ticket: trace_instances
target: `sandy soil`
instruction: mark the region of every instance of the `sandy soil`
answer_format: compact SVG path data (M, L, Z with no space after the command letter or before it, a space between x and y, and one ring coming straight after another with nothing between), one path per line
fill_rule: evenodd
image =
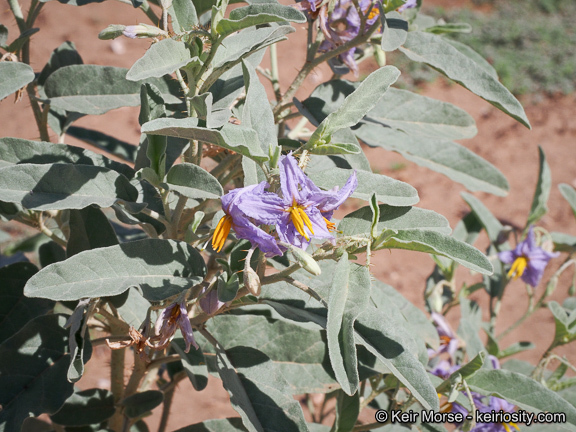
M556 187L560 182L576 186L576 147L576 124L572 123L575 105L575 95L547 99L536 105L530 104L525 108L534 130L529 131L490 105L459 86L440 81L423 88L422 94L453 103L469 112L477 122L479 132L477 136L462 143L500 169L510 181L510 195L503 198L481 193L475 193L502 222L517 227L522 227L530 207L538 170L538 145L544 149L552 171L553 185L549 205L550 211L539 224L550 231L562 231L576 235L576 220ZM66 40L74 41L85 63L128 67L145 52L149 44L146 40L98 41L97 33L111 23L134 24L147 21L143 15L126 5L110 1L78 8L53 2L47 3L37 22L40 32L33 37L32 65L36 71L40 71L52 50ZM409 183L418 189L421 200L418 206L436 211L446 216L453 227L469 209L459 195L464 188L441 175L415 165L394 154L375 149L366 149L374 170ZM373 258L373 271L377 278L392 285L422 309L424 304L422 294L426 277L432 272L433 264L429 256L401 251L378 251ZM208 389L197 395L187 380L178 386L168 431L209 418L235 416L219 380L212 378ZM140 132L137 118L138 108L122 108L100 116L90 116L77 121L77 125L96 129L137 145ZM30 139L39 139L27 98L15 104L12 96L0 102L0 137L14 136ZM554 326L551 314L542 309L505 340L503 346L518 340L530 340L536 343L536 349L522 354L516 358L536 362L552 339ZM279 45L283 89L292 80L303 61L302 52L303 38L298 33ZM497 326L499 332L505 329L524 312L527 300L522 284L517 282L511 285L503 300L501 318ZM87 367L87 377L80 382L83 388L99 385L107 386L108 348L98 347ZM297 96L302 99L317 85L332 76L327 68L320 68L311 75ZM566 295L572 279L569 271L561 280L552 298L561 301ZM10 41L17 32L7 6L0 11L0 22L10 27ZM487 296L482 290L474 296L487 314ZM575 361L576 355L573 347L560 352ZM426 3L448 6L454 1L434 0ZM158 417L157 412L148 422L152 430L156 428ZM456 311L448 317L457 326L458 315ZM476 246L483 247L487 243L482 237ZM460 272L458 278L469 280L465 272ZM72 139L67 139L67 144L80 145ZM353 210L350 203L342 213ZM553 263L548 274L560 264ZM398 170L398 162L406 165ZM467 5L470 1L458 1Z

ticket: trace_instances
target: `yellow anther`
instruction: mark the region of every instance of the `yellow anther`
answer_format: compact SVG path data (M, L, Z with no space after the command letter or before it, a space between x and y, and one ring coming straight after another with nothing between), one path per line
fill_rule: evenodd
M374 6L370 11L367 17L368 20L370 20L378 16L379 16L380 11L378 7L379 6Z
M336 231L336 227L335 223L328 220L327 218L323 217L324 220L329 231Z
M231 228L232 224L232 218L230 215L226 215L221 218L217 225L213 235L212 241L212 245L213 249L220 253L223 247Z
M528 258L522 255L515 259L510 270L507 275L508 278L514 277L514 280L522 276L528 264Z
M314 235L314 233L311 222L308 215L304 212L304 206L297 203L295 198L291 207L287 210L290 214L290 219L297 231L308 241L311 240L307 234L304 229L304 225L308 228L311 234Z

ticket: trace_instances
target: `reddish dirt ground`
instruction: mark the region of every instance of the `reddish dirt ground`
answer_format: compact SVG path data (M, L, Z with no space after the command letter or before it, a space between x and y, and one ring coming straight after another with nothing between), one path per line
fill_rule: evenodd
M576 124L572 122L576 104L574 95L547 99L536 105L527 104L526 110L533 127L530 131L463 88L440 81L422 88L422 94L452 103L468 111L477 122L479 135L461 143L492 163L504 173L510 182L510 194L503 198L481 193L475 193L502 222L517 227L522 227L530 207L538 170L538 145L543 147L552 171L553 186L549 203L550 211L539 224L550 231L563 231L576 236L576 222L568 206L557 189L559 182L576 186L576 147ZM147 21L145 16L129 6L111 1L77 8L52 1L46 4L37 22L40 32L33 37L31 56L34 69L39 73L53 49L68 39L74 42L85 63L128 67L143 54L149 44L146 40L99 41L97 33L111 23L134 24ZM374 169L381 173L407 182L417 188L421 199L419 207L435 210L447 217L453 227L469 209L459 195L464 188L443 176L406 161L398 155L375 149L366 149ZM419 307L424 308L422 296L425 280L433 268L432 260L426 255L394 250L375 252L372 270L377 278L392 285ZM178 386L168 431L206 419L238 415L230 407L227 395L217 379L211 378L209 388L197 394L187 380ZM122 108L100 116L89 116L78 121L77 125L96 129L137 145L140 133L137 108ZM504 340L504 347L516 340L529 340L536 343L536 349L521 354L516 358L536 362L549 344L554 331L552 314L542 309ZM0 137L13 136L38 140L38 134L26 97L15 105L12 96L0 102ZM297 32L279 46L282 82L284 86L294 77L302 61L304 39ZM497 326L498 333L504 330L523 313L527 304L527 297L521 282L515 282L510 287L503 300L501 317ZM79 383L84 389L99 385L107 386L108 349L99 346L87 368L87 376ZM308 78L298 97L303 98L318 84L330 78L331 74L327 68L319 68ZM572 279L570 271L561 278L553 298L559 301L566 297ZM0 22L10 27L10 41L17 32L8 7L0 11ZM482 306L487 318L487 295L481 290L473 296ZM573 346L559 351L574 361L576 356ZM147 421L152 430L156 429L159 417L157 413ZM454 2L435 0L426 4L448 6ZM452 323L457 326L458 312L448 315ZM352 210L354 203L350 203L341 211L341 215ZM460 272L458 280L469 280L465 272ZM477 245L484 248L487 239L481 238ZM551 264L548 274L559 266L558 262ZM72 139L66 139L68 144L81 145ZM469 1L458 1L463 4L470 5Z

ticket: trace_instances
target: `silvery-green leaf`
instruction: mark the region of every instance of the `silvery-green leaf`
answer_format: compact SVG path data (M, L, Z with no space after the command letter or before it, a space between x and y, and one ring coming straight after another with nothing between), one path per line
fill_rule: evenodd
M4 98L22 88L34 80L35 77L33 69L27 64L18 62L10 62L6 61L4 62L0 62L0 100L4 99Z
M430 33L414 31L409 33L406 41L400 50L412 60L425 63L429 65L476 94L529 128L530 124L522 106L517 100L495 77L491 75L478 63L457 49L441 37Z
M104 151L129 162L135 162L137 147L134 145L98 131L81 127L69 126L66 131L67 135L85 142Z
M541 217L545 215L548 210L547 203L550 193L552 182L551 172L542 148L539 146L539 175L530 211L526 224L527 227L537 222Z
M90 206L79 210L70 210L69 220L70 234L66 248L67 258L83 251L110 246L118 244L118 240L108 219L100 209Z
M442 393L448 391L453 383L455 378L460 377L466 379L475 374L479 370L483 367L486 358L486 354L481 351L467 363L462 365L459 369L454 372L440 385L436 387L437 393Z
M461 318L457 333L466 343L466 353L470 359L474 357L480 353L485 351L480 335L482 320L482 311L477 303L466 298L461 298L460 302L461 310Z
M448 220L444 216L429 210L422 209L415 207L394 207L384 204L379 205L380 213L378 221L377 229L380 233L386 230L407 230L420 229L433 230L443 234L449 234L451 231ZM338 227L345 235L355 235L371 232L372 214L371 208L367 206L348 214L340 223Z
M493 77L497 80L498 76L496 71L492 65L482 56L467 45L452 39L446 38L443 40L448 43L458 50L462 54L468 57L473 61L482 69L489 75Z
M123 293L112 297L108 297L108 301L116 308L122 318L127 324L136 328L139 328L146 318L147 313L150 303L141 295L136 287L131 287Z
M28 279L35 274L38 270L33 264L26 262L19 262L0 268L0 279L2 286L0 293L0 343L12 336L25 326L30 321L36 317L43 315L53 308L54 303L44 299L31 299L23 296L23 289Z
M133 82L126 79L127 69L106 66L88 65L73 65L61 68L50 75L46 81L44 88L47 96L50 100L51 106L65 110L88 114L102 114L110 110L125 106L138 106L140 102L140 89L142 82ZM162 94L166 103L179 104L180 100L175 95L181 92L177 82L168 78L153 78L145 81L158 87Z
M171 341L171 347L177 352L181 359L182 365L195 390L200 391L207 387L208 381L208 372L205 359L201 349L190 349L189 352L185 352L187 344L182 337L178 337Z
M465 193L461 193L461 195L464 200L469 206L486 231L491 242L497 242L503 227L501 223L479 199L470 194Z
M30 210L47 210L80 209L92 204L102 207L111 207L117 200L134 201L137 197L137 191L124 176L108 169L96 166L64 164L41 165L37 164L10 165L0 169L0 199L6 202L17 203Z
M364 152L361 152L357 154L335 155L310 155L310 160L307 167L306 172L309 175L314 172L324 171L330 168L353 169L371 172L370 164Z
M189 49L184 42L168 38L155 43L145 52L144 56L137 60L126 74L126 79L130 81L138 81L153 77L159 78L170 74L194 61L198 63L201 61L196 57L192 57Z
M415 229L413 230L404 230L392 235L390 239L378 246L378 248L394 248L408 250L418 251L447 257L470 269L479 273L489 275L493 273L493 268L487 257L475 248L465 243L443 234L437 231Z
M471 25L467 23L446 23L444 24L437 24L433 26L426 28L425 31L436 34L453 33L471 33L472 29Z
M171 6L168 10L168 12L172 18L172 26L175 32L178 33L192 30L198 23L198 18L196 9L193 1L189 0L172 0Z
M228 19L223 19L218 22L216 30L220 36L226 36L243 29L254 26L275 22L282 22L291 21L289 22L303 23L307 21L305 15L294 7L281 5L277 3L255 3L248 6L237 8L231 11Z
M520 408L532 412L562 412L566 414L567 423L556 424L557 430L576 430L576 408L569 403L556 393L548 389L530 378L521 374L505 370L479 370L475 375L467 380L467 382L471 390L487 395L492 395L504 399L510 403L516 405Z
M62 67L77 64L83 64L83 61L73 42L66 41L53 51L49 60L42 70L38 78L38 85L43 86L48 76L58 69Z
M25 288L25 294L30 297L48 298L55 300L77 300L81 298L91 298L117 295L134 286L139 286L145 298L151 301L163 300L201 282L205 272L204 261L196 250L184 242L170 240L148 239L82 252L64 261L44 268L29 280Z
M249 62L242 61L246 96L242 111L242 124L252 128L257 132L258 136L263 152L269 154L273 154L278 145L277 134L277 129L274 120L274 116L268 100L265 88L259 79L255 69Z
M242 160L242 166L244 174L244 186L256 184L266 180L265 174L260 166L256 162L249 158L243 155Z
M1 24L0 25L0 46L3 47L4 47L8 37L8 28L5 26Z
M477 129L474 120L468 113L452 104L424 96L405 90L390 88L372 110L368 112L364 118L365 123L378 123L384 126L404 131L406 134L439 139L455 139L470 138L476 135ZM332 80L317 87L308 99L302 103L318 123L331 113L340 107L346 97L358 87L359 83L342 80Z
M169 185L170 189L174 190L187 197L196 199L205 198L211 198L216 199L225 194L218 180L200 166L188 163L182 163L173 166L167 174L166 181Z
M129 418L139 418L161 404L164 400L164 395L161 391L155 390L148 390L142 392L136 393L123 399L121 403L124 407L124 414Z
M367 308L370 297L370 277L366 268L349 262L348 255L344 253L335 268L333 275L328 304L327 329L327 342L330 361L337 380L346 394L351 395L357 392L359 383L359 376L357 368L357 357L354 336L354 323L361 312Z
M357 171L358 186L351 196L368 201L374 192L379 202L393 206L407 206L416 204L419 200L418 194L417 190L408 184L383 175L362 171ZM322 171L315 171L308 174L316 185L326 190L331 189L335 186L342 187L351 174L351 170L338 168L334 168Z
M557 251L567 252L571 253L572 251L576 250L576 236L558 232L552 232L550 234L552 238L554 245L554 250Z
M102 423L113 415L115 411L113 395L108 390L97 388L90 389L76 392L69 398L58 412L49 417L56 424L69 426L82 426Z
M462 184L472 191L480 191L487 192L500 196L505 196L509 188L507 180L496 167L459 144L450 141L430 139L414 135L409 135L400 131L384 127L382 125L369 122L364 122L355 132L358 137L368 145L381 147L387 150L398 152L407 159L417 164L441 173L453 180Z
M218 130L209 129L198 126L198 119L192 118L177 119L171 118L162 118L145 123L142 127L142 132L170 136L192 140L196 140L226 148L256 160L265 161L269 157L262 152L256 132L252 129L247 127L228 124Z
M356 423L361 410L360 403L360 391L350 396L341 391L338 394L335 409L335 418L333 427L331 430L334 432L338 432L351 431Z
M355 91L348 96L337 110L329 114L320 124L308 141L307 147L311 149L330 143L331 137L338 130L354 126L363 118L365 114L373 108L388 89L397 79L400 74L399 70L393 66L385 66L370 74L358 87Z
M405 42L408 31L408 22L404 20L398 12L394 11L385 14L381 14L381 19L383 26L381 42L381 48L385 51L393 51L400 47Z
M58 411L73 392L73 384L66 380L67 372L70 362L68 351L68 331L63 328L67 318L62 315L43 315L30 321L16 333L0 345L0 403L2 407L0 414L0 431L5 432L19 431L23 422L26 418L44 413L53 414Z
M571 186L567 184L563 183L558 185L558 187L562 195L566 200L569 204L576 218L576 190Z
M555 335L553 344L556 346L566 344L576 339L576 310L570 312L554 301L548 302L548 307L554 316L555 326Z

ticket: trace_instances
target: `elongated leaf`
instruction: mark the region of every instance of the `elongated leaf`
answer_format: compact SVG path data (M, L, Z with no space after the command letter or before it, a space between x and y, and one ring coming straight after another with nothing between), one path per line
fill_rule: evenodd
M90 206L80 210L70 210L69 222L70 230L70 234L66 249L67 256L70 257L84 251L118 244L118 240L108 219L100 209Z
M379 202L393 206L409 206L417 203L419 199L417 190L408 184L382 175L363 171L356 172L358 180L358 186L351 196L368 201L374 192ZM338 168L334 168L322 171L315 171L308 174L316 185L324 189L330 189L336 186L342 187L351 174L350 170Z
M461 298L460 302L461 310L461 318L457 333L462 339L466 341L466 351L469 358L473 358L485 350L480 335L482 320L482 311L477 303L466 298Z
M368 271L363 267L357 265L351 266L348 260L348 256L345 252L340 259L334 273L328 302L327 333L328 348L330 359L335 375L345 394L352 395L357 392L359 383L356 349L354 338L354 323L361 312L366 309L370 298L370 279Z
M452 39L445 38L444 41L447 42L455 48L461 53L469 58L476 63L477 66L481 68L489 75L498 81L498 76L496 71L492 65L482 56L467 45Z
M104 66L90 65L71 65L59 69L48 77L44 89L52 107L87 114L102 114L110 110L125 106L138 106L140 102L140 89L142 82L133 82L126 79L127 69ZM176 104L180 101L175 95L180 93L178 83L168 78L153 78L146 81L159 88L166 102Z
M50 417L53 422L61 425L72 426L81 426L101 423L111 417L115 411L113 395L108 390L94 388L77 392L72 395L58 412Z
M134 174L134 170L125 164L119 163L90 151L76 147L66 145L47 142L32 141L19 138L8 138L0 138L0 167L16 164L42 164L65 163L83 165L90 165L108 168L123 174L128 178L132 178Z
M440 385L436 387L437 393L442 393L448 391L454 382L456 378L460 376L461 378L466 379L475 374L479 370L483 367L486 356L485 352L479 352L474 358L454 372Z
M44 165L32 164L23 164L4 167L0 169L0 197L2 201L21 204L25 209L37 210L80 209L92 204L102 207L111 207L117 200L134 201L137 197L137 191L124 176L108 169L96 166L61 164Z
M68 333L63 327L67 319L61 315L44 315L36 318L28 323L19 331L0 345L0 403L2 407L0 414L0 431L5 432L19 431L22 423L26 418L44 413L52 414L58 411L65 401L73 392L73 384L66 380L67 372L70 362L68 351Z
M557 346L565 344L570 342L576 338L576 310L570 313L556 302L552 301L547 305L554 316L555 326L554 346Z
M198 15L193 1L187 0L172 0L171 6L168 11L172 18L172 26L177 34L184 31L189 31L194 28L194 26L198 25Z
M449 258L470 269L479 273L489 275L493 273L493 268L487 257L475 248L465 243L443 234L437 231L419 230L405 230L393 235L391 239L380 245L379 248L394 248L424 252Z
M447 23L443 24L439 24L426 28L425 31L436 34L453 33L471 33L472 29L471 25L467 23Z
M530 124L522 106L512 94L493 76L486 72L486 70L468 56L463 54L453 46L445 41L442 37L429 33L415 31L409 32L406 42L400 50L412 60L425 63L429 65L476 94L529 128Z
M159 78L170 74L194 61L199 64L199 57L192 57L190 51L183 41L178 41L168 38L155 43L145 52L144 56L137 60L130 69L126 75L126 79L130 81L138 81L153 77Z
M33 81L35 77L33 69L28 65L24 63L6 61L0 63L0 100L15 92L29 83Z
M386 128L378 124L364 122L359 129L355 131L356 135L368 145L381 147L387 150L397 152L407 159L417 164L441 173L453 180L462 184L471 191L482 191L505 197L509 188L507 180L496 167L459 144L450 141L440 140L433 140L417 136L411 136L400 131Z
M270 155L274 153L278 145L277 134L277 129L274 120L274 116L267 98L266 90L260 81L254 67L248 62L243 61L242 65L246 90L246 97L242 112L242 124L252 128L257 132L263 152Z
M423 96L409 91L390 88L372 110L368 112L364 118L364 122L381 124L386 127L404 131L407 134L430 138L445 139L451 140L456 139L470 138L476 135L477 129L473 118L463 110L449 103ZM317 87L308 99L302 103L318 123L331 113L340 107L346 97L358 87L359 83L342 80L332 80Z
M408 22L404 20L398 12L394 11L385 14L381 14L381 19L383 26L381 42L381 48L385 51L393 51L397 49L402 45L403 45L406 39L408 31Z
M29 280L25 288L25 294L29 297L38 297L56 300L75 300L88 297L102 297L120 294L132 286L139 286L148 301L159 301L174 295L200 282L205 272L204 261L195 249L183 242L168 240L148 239L82 252L62 262L46 267Z
M220 131L201 127L198 126L198 120L194 118L175 119L173 118L161 118L145 123L142 127L142 132L170 136L192 140L196 140L226 148L256 160L263 161L268 159L268 156L263 153L260 146L256 132L250 128L228 124L223 127Z
M274 3L255 3L248 6L237 8L231 11L228 19L223 19L218 22L216 30L220 36L226 36L243 29L254 26L275 22L283 22L287 21L291 22L302 23L306 22L306 18L304 14L295 8Z
M551 172L544 153L543 149L539 146L539 158L540 162L539 167L539 174L530 212L527 221L526 226L536 223L541 217L545 215L548 210L547 203L550 193L552 183Z
M43 315L53 308L54 303L50 301L42 299L32 299L24 297L23 290L27 280L35 274L38 270L33 264L26 262L19 262L0 268L0 278L2 289L0 292L0 343L7 339L16 333L35 317Z
M208 372L205 359L201 349L190 349L188 353L185 352L186 348L186 343L182 337L176 337L171 343L172 348L177 352L181 359L183 367L195 390L200 391L204 389L208 384Z
M480 200L472 195L465 193L460 194L469 206L486 231L491 242L496 243L503 227L500 222Z
M563 183L558 185L558 187L562 195L566 200L569 204L576 218L576 190L571 186L567 184Z
M348 96L337 110L329 114L322 122L310 138L307 145L310 149L330 143L332 134L341 129L355 126L364 116L369 111L375 106L386 91L396 81L400 74L399 70L392 66L387 66L377 70L368 76L353 93Z
M423 229L432 230L448 235L451 231L449 223L445 217L435 212L414 207L394 207L384 204L379 205L380 215L378 219L377 231L382 233L386 230L402 230ZM347 215L340 223L338 227L345 235L357 235L371 232L372 216L372 210L368 207L364 207Z
M524 375L506 370L479 370L474 376L467 380L471 390L487 395L493 395L504 399L522 409L532 412L561 412L565 413L567 421L566 423L556 425L558 430L576 430L576 407L573 406L556 393L546 388L537 382Z
M186 197L199 199L202 198L220 198L224 193L223 189L218 180L200 166L188 163L182 163L172 167L167 175L166 180L172 190L175 190Z
M62 67L77 64L83 64L83 61L73 42L66 41L53 51L49 60L42 70L38 78L38 85L43 86L48 76L58 69Z
M71 136L87 143L123 159L129 162L135 162L137 147L134 145L98 131L79 127L71 126L66 131L67 135Z

